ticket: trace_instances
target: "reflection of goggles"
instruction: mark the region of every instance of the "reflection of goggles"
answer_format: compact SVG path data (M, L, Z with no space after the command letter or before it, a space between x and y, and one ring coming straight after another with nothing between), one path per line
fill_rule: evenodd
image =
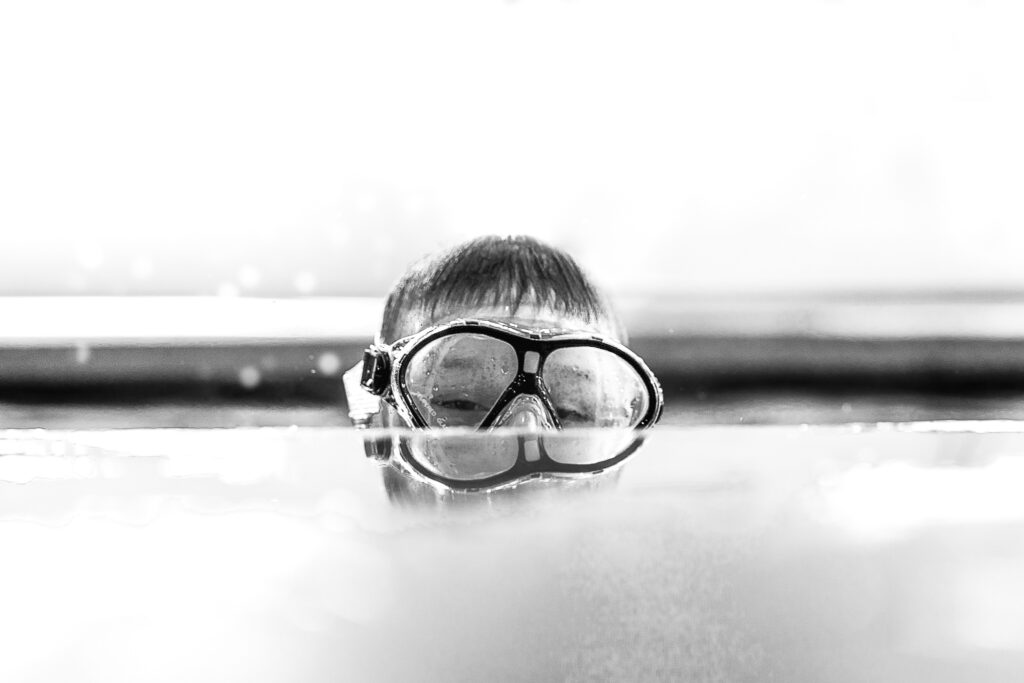
M397 446L403 464L422 477L451 489L470 491L491 489L537 477L567 479L586 477L614 468L639 448L644 438L633 430L601 430L550 431L545 433L526 433L519 431L481 433L458 430L445 432L415 432L399 436Z
M659 382L640 358L619 343L596 334L528 330L514 325L489 321L461 320L439 325L388 346L372 345L364 354L361 387L391 404L410 426L421 428L460 427L478 431L498 427L535 428L616 428L603 433L578 431L573 434L523 435L511 439L461 431L409 437L400 443L401 455L419 474L453 488L484 488L542 473L570 475L600 471L619 463L639 445L639 438L632 430L650 427L658 421L664 404Z

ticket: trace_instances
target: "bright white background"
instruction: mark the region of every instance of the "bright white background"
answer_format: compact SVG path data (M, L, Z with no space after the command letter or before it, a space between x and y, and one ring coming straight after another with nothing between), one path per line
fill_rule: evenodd
M379 0L372 2L4 2L0 13L0 294L218 294L289 295L382 294L410 259L439 246L483 233L531 233L569 249L605 284L620 293L1021 290L1024 286L1024 201L1024 45L1019 2L666 2L575 0Z

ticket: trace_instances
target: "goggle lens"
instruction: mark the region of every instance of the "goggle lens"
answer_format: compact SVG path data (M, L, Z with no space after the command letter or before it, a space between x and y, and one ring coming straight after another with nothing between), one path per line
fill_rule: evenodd
M548 356L543 369L543 379L552 403L563 427L591 427L630 428L636 426L647 412L649 405L648 392L639 374L626 360L611 352L597 347L577 346L553 350Z
M448 335L431 341L410 358L406 371L406 386L414 407L429 427L478 427L518 373L518 359L515 349L508 343L487 335L463 333Z

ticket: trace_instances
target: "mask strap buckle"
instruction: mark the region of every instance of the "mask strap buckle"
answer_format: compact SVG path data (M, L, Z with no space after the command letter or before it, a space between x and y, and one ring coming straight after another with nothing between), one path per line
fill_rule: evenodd
M361 387L378 397L384 395L389 387L390 381L390 357L387 348L372 344L364 353L360 383Z
M349 416L356 428L368 428L371 424L373 418L379 414L381 409L381 399L362 385L360 378L365 372L365 364L360 362L344 373L342 378L348 407Z

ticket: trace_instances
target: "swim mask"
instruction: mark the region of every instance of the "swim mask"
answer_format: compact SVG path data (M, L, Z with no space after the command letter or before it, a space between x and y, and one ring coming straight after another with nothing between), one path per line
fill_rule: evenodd
M656 377L636 354L612 339L594 333L528 329L510 323L482 320L458 320L438 325L390 344L373 344L365 351L360 380L361 388L392 406L409 427L429 430L430 434L414 435L401 440L399 453L420 475L456 488L479 487L506 480L542 473L568 474L598 471L620 461L640 444L634 431L654 426L662 413L663 395ZM513 428L519 438L490 438L480 433L501 427ZM364 396L352 414L370 415ZM619 435L604 432L588 436L581 430L614 429ZM550 430L580 430L571 436L551 434ZM352 410L354 391L347 387Z

